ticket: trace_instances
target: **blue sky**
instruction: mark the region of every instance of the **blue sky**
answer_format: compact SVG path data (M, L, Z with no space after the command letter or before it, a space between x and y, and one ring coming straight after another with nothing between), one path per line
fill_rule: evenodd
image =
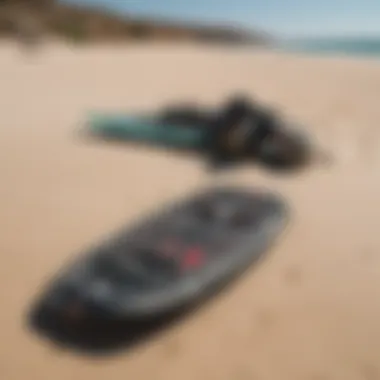
M252 28L257 27L286 37L324 35L380 35L380 0L63 0L73 3L106 7L116 11L135 15L164 17L169 19L207 22L238 23Z

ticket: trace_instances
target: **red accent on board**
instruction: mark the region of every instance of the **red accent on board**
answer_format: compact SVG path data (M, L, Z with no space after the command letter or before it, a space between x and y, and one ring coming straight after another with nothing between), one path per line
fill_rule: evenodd
M204 251L197 247L194 247L189 249L185 252L184 257L182 263L182 269L184 270L188 270L194 268L196 268L202 265L204 261Z

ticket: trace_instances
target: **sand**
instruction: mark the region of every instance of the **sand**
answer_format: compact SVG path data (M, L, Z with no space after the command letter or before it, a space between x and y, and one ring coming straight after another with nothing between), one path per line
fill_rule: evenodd
M0 375L1 380L46 379L109 379L202 380L279 379L283 380L376 379L380 376L380 297L380 236L378 232L380 179L380 144L378 124L380 120L380 61L295 55L235 49L169 45L72 47L51 43L35 55L21 53L13 44L0 45L0 181L1 264ZM251 270L233 286L198 311L136 347L105 358L86 357L69 350L59 349L25 328L25 314L49 277L82 249L155 206L210 183L199 158L184 155L176 156L166 151L84 140L79 133L87 112L93 109L120 110L148 110L178 100L196 100L208 105L217 104L235 91L243 91L278 108L287 117L303 125L323 148L336 151L336 160L329 167L317 166L302 175L276 176L253 166L240 167L224 180L239 184L266 186L286 196L294 212L290 227L265 261Z

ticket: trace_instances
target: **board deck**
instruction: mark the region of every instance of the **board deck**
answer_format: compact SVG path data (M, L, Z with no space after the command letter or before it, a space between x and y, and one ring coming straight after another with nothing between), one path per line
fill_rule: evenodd
M183 126L178 122L162 121L153 117L146 117L137 115L117 114L101 114L97 113L88 118L87 124L88 130L94 135L112 139L141 142L147 142L169 147L198 150L203 148L204 144L204 132L199 128L191 128L187 126Z
M196 301L216 287L226 283L262 256L270 247L285 228L288 218L288 210L285 203L279 196L265 192L230 188L217 188L208 190L178 201L137 222L134 226L128 226L88 252L68 268L60 279L55 282L45 300L46 305L63 315L75 317L93 314L114 318L132 318L152 317L169 312Z

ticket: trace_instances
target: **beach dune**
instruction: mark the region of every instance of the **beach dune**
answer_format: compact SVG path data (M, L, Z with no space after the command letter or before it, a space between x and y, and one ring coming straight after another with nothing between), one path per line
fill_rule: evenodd
M0 156L0 220L2 232L0 239L0 293L2 302L0 317L0 378L5 380L44 379L143 379L167 380L314 379L377 379L380 375L380 300L378 296L380 283L380 237L378 232L380 180L380 61L343 58L322 58L243 49L164 45L160 44L72 47L52 42L35 54L21 52L16 46L3 43L0 47ZM87 140L80 134L87 112L95 109L146 111L179 101L198 101L205 105L217 105L236 92L242 92L277 108L288 118L296 121L310 133L321 148L334 153L334 161L328 166L315 166L304 174L277 176L254 166L244 166L226 175L225 181L250 186L263 186L278 192L287 198L292 208L292 224L264 262L251 270L231 288L197 312L134 349L106 359L85 358L70 351L59 350L25 328L25 314L49 277L81 250L136 217L167 201L211 183L199 158L151 148Z

